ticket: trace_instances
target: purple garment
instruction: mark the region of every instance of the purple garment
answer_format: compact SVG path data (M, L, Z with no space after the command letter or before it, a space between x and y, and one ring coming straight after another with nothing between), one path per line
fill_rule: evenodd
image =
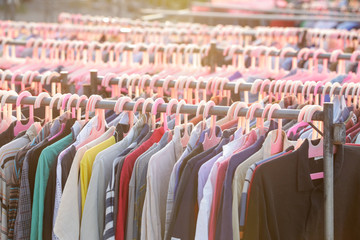
M233 81L242 77L243 75L238 71L237 71L227 79L229 79L229 81Z
M186 166L183 174L180 180L178 192L175 198L174 206L171 215L171 221L166 239L176 238L185 239L194 239L195 235L196 227L196 219L194 210L197 202L197 185L198 171L202 164L209 160L222 151L222 146L229 142L232 131L226 130L223 135L221 142L216 146L205 151L189 160Z
M176 170L176 175L174 191L174 199L176 196L176 194L179 182L180 176L180 171L181 163L182 163L181 161ZM194 149L195 149L200 145L198 144L203 143L205 137L205 133L209 133L210 129L207 129L201 133L198 143L195 145ZM217 136L221 136L222 135L221 130L222 129L218 126L216 126L217 128L216 127Z
M215 239L233 239L232 232L232 197L233 199L232 190L232 183L233 177L237 167L243 162L255 153L260 150L263 144L265 137L261 136L254 144L242 151L234 155L230 158L228 167L227 169L222 191L220 202L220 211L218 215L218 218L216 222L216 228Z
M198 203L200 206L200 202L203 197L203 190L210 173L213 166L217 159L218 160L222 155L222 153L219 153L201 166L198 173Z

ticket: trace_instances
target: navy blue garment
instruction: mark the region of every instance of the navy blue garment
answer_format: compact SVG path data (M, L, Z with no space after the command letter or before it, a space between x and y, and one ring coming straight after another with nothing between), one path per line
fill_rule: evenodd
M216 224L215 239L233 239L232 232L233 234L232 227L232 201L233 197L232 190L232 185L233 177L237 167L243 162L255 153L260 150L263 144L265 137L261 136L254 144L242 151L234 155L230 158L228 168L226 172L225 179L223 185L222 192L220 200L220 210Z
M224 130L223 137L218 145L194 157L187 163L182 176L180 180L177 194L175 198L174 207L171 216L171 221L166 239L171 239L172 237L182 239L194 239L195 235L196 227L196 218L195 209L197 202L197 193L198 185L197 187L198 172L202 164L203 164L222 151L222 146L226 144L230 141L230 137L237 129L233 129L231 130Z

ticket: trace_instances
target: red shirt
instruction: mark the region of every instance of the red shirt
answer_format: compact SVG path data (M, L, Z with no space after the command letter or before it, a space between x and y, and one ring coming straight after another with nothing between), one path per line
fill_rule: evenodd
M155 143L159 142L162 137L164 133L164 128L162 127L155 130L151 137L130 154L125 158L121 172L120 178L119 191L118 213L117 217L116 232L116 240L123 240L125 234L127 213L128 205L128 201L129 183L135 162L137 158L151 147Z
M213 240L215 238L216 224L216 220L218 216L219 212L221 196L223 185L225 179L226 173L230 160L231 156L221 162L218 162L219 165L217 174L216 179L215 189L213 194L213 198L210 215L209 232L209 240ZM253 144L254 144L257 139L257 135L255 131L251 131L246 138L244 145L240 147L237 151L233 153L236 154L244 150Z

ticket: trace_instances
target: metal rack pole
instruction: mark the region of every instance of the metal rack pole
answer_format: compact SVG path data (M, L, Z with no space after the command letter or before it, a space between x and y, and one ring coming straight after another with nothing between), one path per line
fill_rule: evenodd
M324 217L325 221L324 227L324 231L325 240L334 240L334 176L333 172L334 170L333 163L334 165L333 158L333 103L324 103L324 120L323 118L324 126L324 137L323 141L324 147Z
M11 40L6 42L6 44L10 45L21 46L25 46L27 41L23 41ZM338 59L345 60L350 60L352 55L352 54L343 53L338 55ZM322 53L317 56L318 59L330 59L331 55L331 53ZM133 44L128 44L128 45L124 47L124 51L131 51L138 48ZM281 52L281 50L273 50L268 53L269 56L280 56ZM298 52L288 52L283 56L286 57L297 57ZM244 54L245 50L246 49L236 49L234 53L237 54ZM142 51L147 51L149 47L145 46L142 46L137 50ZM193 50L194 53L198 53L202 50L201 49L200 47L194 47ZM216 51L218 51L222 53L225 49L226 48L220 47L216 47ZM164 47L159 47L156 51L163 52L167 49ZM97 50L101 49L102 45L103 44L97 44L95 47L96 51ZM106 49L107 51L111 50L115 50L113 46ZM313 53L309 53L309 58L311 58L315 55ZM89 47L90 46L84 45L84 49L88 49ZM360 56L359 56L354 60L358 61L360 60ZM181 48L180 52L184 53L185 49L182 49ZM39 47L43 46L40 42ZM66 50L68 46L65 46L65 50ZM265 50L261 54L265 54Z
M228 90L235 91L235 88L238 86L238 92L249 91L250 91L253 85L253 83L241 83L237 86L236 82L229 82L224 85L224 90ZM164 79L160 79L155 82L154 86L157 87L162 87L164 84L165 80ZM113 78L109 81L109 85L118 85L118 84L120 80L119 78ZM189 88L195 89L197 86L198 81L194 81L189 84ZM168 87L171 88L175 86L177 80L172 80L168 82ZM200 83L199 88L201 89L205 89L207 85L207 81L204 81ZM339 95L341 91L341 87L336 87L333 92L335 95ZM104 77L102 76L98 76L97 79L97 85L101 84ZM317 90L318 95L323 93L324 86L320 86ZM122 83L122 87L126 87L129 80L129 79L125 78ZM302 93L304 86L300 85L297 89L297 93ZM150 86L151 80L146 80L144 84L144 86ZM268 92L270 87L271 86L267 85L263 88L265 92ZM316 88L312 86L310 90L310 93L314 93L315 89ZM329 94L331 90L330 88L326 88L326 93ZM135 85L139 84L139 80L136 80ZM345 92L342 93L345 94Z
M278 109L274 111L272 118L291 119L297 119L298 115L300 112L299 110L289 109ZM210 108L209 115L226 116L229 109L229 106L215 106ZM113 110L117 101L111 100L102 100L97 102L95 107L99 109L106 109ZM197 112L198 106L196 105L185 104L180 108L180 113L190 114L195 115ZM36 96L30 97L25 97L21 100L21 104L33 105L36 100ZM313 120L319 121L323 121L324 115L322 111L317 111L313 116ZM132 111L135 104L135 102L129 102L124 104L124 111ZM157 112L166 112L168 104L160 104L157 109ZM15 104L18 96L9 96L5 102ZM52 98L44 98L41 102L41 106L49 106L50 102ZM256 109L254 116L257 117L262 117L264 109ZM239 111L239 116L245 116L249 108L244 108ZM88 100L86 100L81 102L80 107L85 108ZM152 104L149 104L146 109L147 112L151 112ZM141 112L143 104L139 104L137 110ZM174 105L171 112L174 113L176 112L176 105ZM75 108L77 101L73 101L71 106ZM202 113L204 109L203 105L200 110L200 113ZM57 99L54 103L54 106L57 106Z

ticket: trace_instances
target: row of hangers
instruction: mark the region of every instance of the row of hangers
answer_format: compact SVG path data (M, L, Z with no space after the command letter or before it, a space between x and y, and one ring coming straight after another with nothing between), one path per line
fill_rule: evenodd
M98 95L91 95L89 99L84 95L80 96L76 94L57 94L52 97L46 92L42 93L34 99L29 91L20 92L19 96L15 91L0 91L1 102L0 123L0 132L6 130L12 121L12 109L14 98L16 99L16 125L14 131L15 136L22 131L26 130L35 122L34 117L34 109L39 108L46 98L46 103L44 124L53 120L53 107L57 108L61 114L68 111L71 117L81 121L81 107L85 104L85 121L89 121L89 113L93 111L98 119L98 124L99 128L105 128L105 113L104 109L95 107L103 98ZM132 115L140 109L141 114L150 113L149 119L151 123L152 129L155 129L156 117L158 110L161 105L165 105L165 111L163 110L161 114L160 123L167 131L167 118L171 116L173 111L175 113L176 125L181 125L179 114L184 113L184 127L188 126L188 117L189 111L181 112L182 107L186 106L188 109L190 105L194 110L193 113L197 118L202 111L203 119L203 127L210 113L211 108L216 107L215 102L202 100L199 104L195 105L186 104L185 100L180 100L172 99L166 104L164 98L156 98L155 100L151 98L139 98L134 102L129 96L119 98L115 101L107 100L106 108L110 109L119 114L125 111L129 114L130 128L134 124ZM268 104L262 109L262 105L258 103L250 105L244 102L235 102L229 107L223 107L226 111L226 117L216 122L216 112L211 112L210 127L210 133L206 137L207 141L204 142L205 148L210 148L218 143L220 138L216 137L215 130L215 125L236 121L238 129L242 128L244 133L250 133L250 120L254 119L256 110L262 110L261 114L255 125L263 132L265 118L272 120L276 110L288 111L281 108L279 104ZM306 105L299 113L297 119L299 123L304 122L312 122L315 112L322 111L322 107L318 105ZM25 105L29 106L29 121L25 124L21 124L21 105ZM278 122L277 136L274 143L274 147L280 145L282 133L282 121L279 117ZM189 131L186 129L182 143L186 146L189 136ZM29 97L32 102L22 101ZM131 102L132 108L124 107ZM317 137L314 130L313 138ZM13 101L8 101L11 96ZM151 104L150 112L148 105ZM322 129L321 124L319 129Z

